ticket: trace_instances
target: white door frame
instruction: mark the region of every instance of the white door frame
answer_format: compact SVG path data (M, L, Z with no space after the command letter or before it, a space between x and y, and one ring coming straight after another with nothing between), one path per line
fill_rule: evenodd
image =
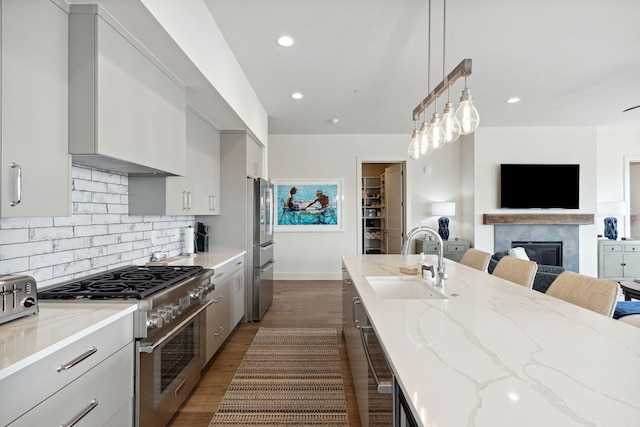
M623 175L624 182L624 199L626 210L624 217L625 229L625 234L630 235L631 228L630 221L631 184L630 177L630 165L633 163L640 163L640 155L624 155L624 177Z
M362 239L363 234L362 207L362 167L363 163L401 163L405 165L403 182L404 192L403 198L405 203L404 210L404 219L403 223L404 229L403 235L406 236L407 216L408 209L407 190L407 163L406 159L393 160L381 160L378 158L365 158L356 156L356 179L357 185L355 186L357 206L356 214L357 216L357 254L363 254Z

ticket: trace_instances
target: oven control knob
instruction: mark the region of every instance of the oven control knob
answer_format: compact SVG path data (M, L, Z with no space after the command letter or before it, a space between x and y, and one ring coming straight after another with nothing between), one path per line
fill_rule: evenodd
M159 310L157 315L163 319L163 323L170 323L172 319L172 315L170 310L165 310Z
M178 305L174 304L170 304L165 307L165 311L170 314L171 318L174 319L176 318L179 313L179 309Z
M203 289L204 288L200 287L195 289L191 291L191 298L197 300L201 299L203 296Z
M155 315L152 315L150 319L147 323L148 328L152 329L155 328L161 328L163 325L163 318L159 316Z

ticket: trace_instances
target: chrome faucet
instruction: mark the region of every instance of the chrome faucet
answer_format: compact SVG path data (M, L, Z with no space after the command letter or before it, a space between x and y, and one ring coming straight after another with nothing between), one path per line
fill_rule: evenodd
M421 233L432 235L437 240L438 244L437 282L437 286L444 287L444 282L448 277L445 271L443 242L441 237L436 230L425 226L420 226L413 229L409 232L405 241L402 247L402 255L408 255L410 243L415 236Z

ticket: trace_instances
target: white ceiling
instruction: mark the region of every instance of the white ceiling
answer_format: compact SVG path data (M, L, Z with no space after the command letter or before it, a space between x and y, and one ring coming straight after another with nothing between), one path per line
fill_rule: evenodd
M413 130L412 111L428 93L428 0L205 0L220 28L269 116L269 134L378 133L409 133ZM545 126L640 127L640 108L624 113L624 109L640 104L640 0L448 0L447 5L446 60L445 69L447 73L464 58L473 58L473 72L468 83L481 117L481 126L496 127ZM442 48L443 0L432 0L431 61L430 89L443 80ZM297 41L292 48L279 47L274 40L283 33L289 33ZM457 103L463 86L461 80L452 88L451 97ZM522 97L520 104L508 105L503 101L512 96ZM295 101L288 96L296 90L305 94L303 100ZM334 117L340 120L338 124L329 123ZM444 102L438 101L438 111Z

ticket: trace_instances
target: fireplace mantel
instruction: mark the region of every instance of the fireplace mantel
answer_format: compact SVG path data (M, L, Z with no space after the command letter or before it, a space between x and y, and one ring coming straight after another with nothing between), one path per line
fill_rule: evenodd
M594 224L594 214L587 214L579 213L575 214L553 213L529 214L525 213L511 213L507 214L497 213L483 214L483 224L488 225L499 225L503 224L507 225L587 225Z

